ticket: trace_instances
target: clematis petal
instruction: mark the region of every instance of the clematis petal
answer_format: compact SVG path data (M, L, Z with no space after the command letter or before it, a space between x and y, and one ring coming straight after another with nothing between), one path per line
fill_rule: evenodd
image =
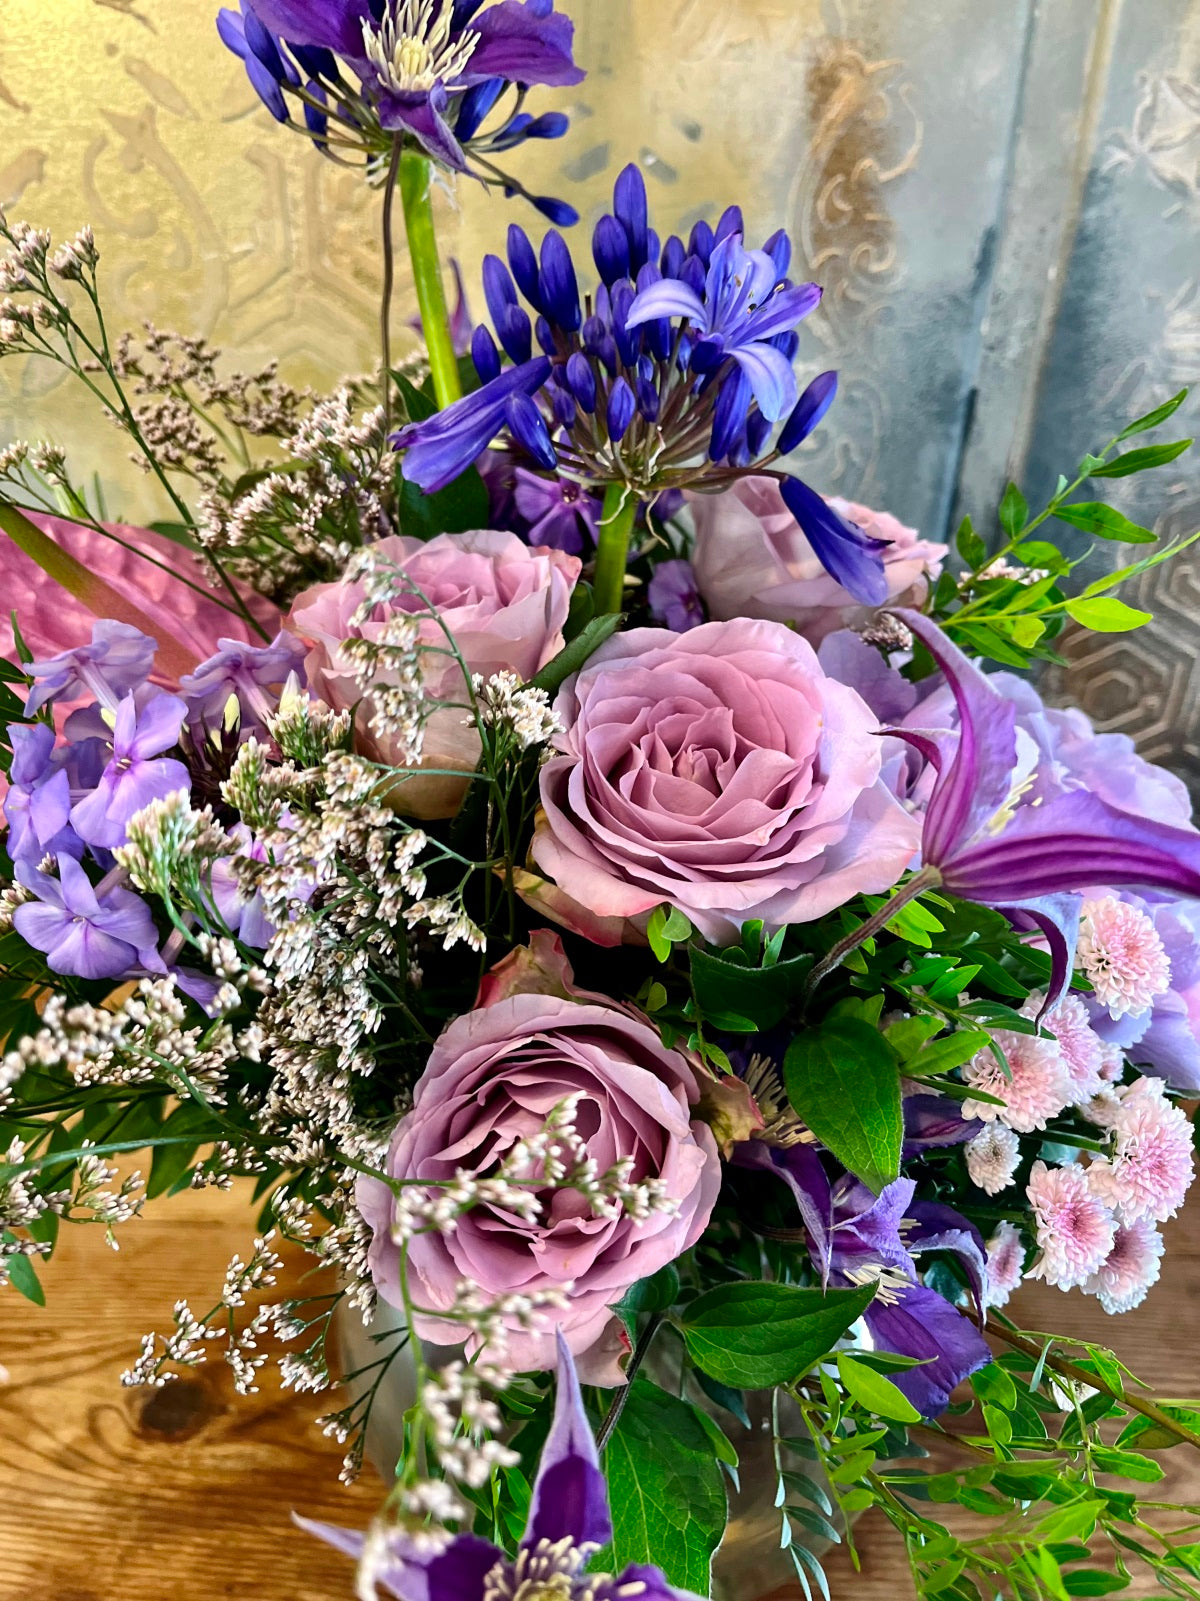
M522 1544L535 1546L539 1540L555 1542L568 1538L577 1546L589 1541L603 1547L613 1537L606 1486L590 1424L586 1414L571 1354L560 1328L557 1332L558 1359L554 1418L542 1454L538 1475L533 1488L529 1519Z
M471 1534L458 1535L439 1548L435 1542L416 1543L398 1529L388 1533L388 1558L377 1572L377 1582L400 1601L483 1601L485 1580L498 1563L504 1563L503 1553L489 1542ZM292 1515L296 1525L357 1561L366 1547L366 1537L360 1532Z
M899 1289L893 1302L877 1296L863 1315L877 1349L921 1359L923 1365L893 1373L888 1376L925 1418L935 1417L945 1409L957 1384L992 1361L992 1353L977 1328L966 1316L936 1292L917 1284Z

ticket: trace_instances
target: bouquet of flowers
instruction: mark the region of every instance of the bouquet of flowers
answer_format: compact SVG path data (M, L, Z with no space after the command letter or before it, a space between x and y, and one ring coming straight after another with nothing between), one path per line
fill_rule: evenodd
M1075 711L1045 705L1029 676L1067 626L1118 632L1150 622L1114 591L1174 552L1085 487L1170 463L1189 443L1128 443L1173 416L1177 394L1084 460L1037 512L1009 485L994 530L960 526L952 552L881 512L823 495L797 475L796 454L836 399L834 372L797 380L798 327L821 299L782 231L755 243L736 205L682 237L656 232L636 165L580 249L569 203L526 195L503 153L567 131L560 112L525 110L529 89L578 83L570 21L545 0L245 0L217 23L269 111L325 159L354 165L383 192L382 367L324 397L230 368L200 339L109 334L91 230L62 245L30 225L0 220L0 352L57 361L92 391L165 497L154 529L113 524L54 442L0 451L0 556L13 609L2 678L7 876L1 899L0 1273L27 1296L64 1220L116 1227L181 1187L253 1182L260 1230L201 1316L180 1301L169 1334L148 1336L124 1381L153 1386L220 1350L243 1390L255 1388L274 1331L285 1385L344 1388L326 1419L353 1475L386 1412L394 1479L371 1531L317 1530L360 1558L359 1592L424 1601L653 1601L714 1592L754 1598L782 1580L737 1535L754 1509L785 1579L829 1598L821 1554L875 1506L904 1542L917 1594L966 1600L1107 1595L1149 1575L1161 1593L1200 1597L1196 1510L1142 1498L1171 1446L1200 1449L1200 1402L1155 1400L1111 1350L1015 1322L1026 1276L1128 1311L1149 1293L1194 1170L1186 1097L1200 1095L1200 838L1183 785ZM533 203L554 224L537 247L517 222L482 271L487 323L448 308L429 201L433 179L473 178ZM394 201L400 198L428 358L395 365L388 338ZM311 1294L270 1302L281 1238L314 1258ZM1087 586L1072 575L1090 540L1147 548ZM354 1323L367 1326L366 1360L338 1364Z

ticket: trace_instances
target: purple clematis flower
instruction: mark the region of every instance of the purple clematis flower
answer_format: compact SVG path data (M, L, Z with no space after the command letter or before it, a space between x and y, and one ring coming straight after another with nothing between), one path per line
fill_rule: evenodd
M161 755L177 744L187 708L180 698L164 694L154 696L139 713L132 693L121 702L115 718L111 754L96 788L72 808L71 823L82 840L93 847L114 848L125 842L128 823L135 814L153 800L164 798L176 790L190 790L190 775L182 762Z
M489 1541L468 1532L452 1537L423 1533L418 1541L401 1528L386 1530L374 1549L362 1533L301 1519L298 1524L357 1560L368 1551L372 1581L402 1601L484 1601L493 1597L552 1598L567 1601L701 1601L694 1594L672 1587L658 1568L633 1564L615 1577L587 1571L587 1559L610 1541L613 1532L605 1483L570 1352L559 1333L556 1411L533 1489L528 1523L516 1557L511 1559Z
M13 753L9 786L2 809L9 826L5 843L11 861L36 864L49 854L82 857L83 845L69 823L71 804L70 780L66 769L54 765L55 732L49 725L41 723L9 725L8 731Z
M1069 790L1037 805L1012 807L1017 761L1016 708L932 621L914 612L900 608L895 613L923 643L945 675L958 708L959 736L897 728L888 731L915 747L938 774L926 807L922 840L923 878L953 895L1001 910L1019 927L1037 927L1047 939L1054 965L1046 1005L1060 997L1069 981L1078 929L1080 893L1095 885L1134 886L1200 898L1200 833L1128 813L1086 789Z
M847 1172L831 1182L821 1156L807 1143L778 1148L752 1139L736 1148L735 1164L771 1172L791 1189L807 1234L811 1258L824 1283L839 1286L877 1284L877 1294L862 1316L876 1348L920 1360L921 1365L889 1376L925 1418L939 1415L957 1384L992 1360L991 1352L973 1322L940 1294L920 1283L913 1254L933 1249L954 1252L965 1268L977 1311L986 1300L986 1252L982 1238L971 1223L948 1207L914 1200L915 1181L899 1178L877 1195Z
M38 897L21 905L13 913L13 925L27 944L44 953L53 972L89 979L118 978L140 970L166 971L157 950L158 936L148 907L134 892L106 880L94 888L82 867L69 856L59 858L59 878L55 879L21 864L16 871L20 883Z
M30 662L26 670L35 683L26 703L26 716L32 717L45 705L55 700L79 698L89 693L103 706L115 710L121 698L147 681L157 648L156 642L130 625L111 620L99 620L94 624L91 644L61 652L55 657Z
M257 647L227 638L218 639L218 653L180 680L180 691L186 704L188 724L203 724L215 729L221 727L230 697L235 697L240 708L243 730L263 729L278 707L279 691L293 672L303 681L306 649L294 635L280 631L269 646Z

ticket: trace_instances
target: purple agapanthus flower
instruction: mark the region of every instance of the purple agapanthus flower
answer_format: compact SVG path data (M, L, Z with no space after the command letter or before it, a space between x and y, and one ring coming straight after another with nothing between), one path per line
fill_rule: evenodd
M970 1318L935 1291L920 1283L913 1255L937 1249L954 1253L963 1265L977 1312L986 1302L986 1253L982 1237L969 1221L945 1206L914 1200L915 1181L899 1178L876 1195L848 1172L831 1181L821 1156L807 1143L778 1148L753 1139L736 1148L735 1163L771 1172L789 1186L807 1233L811 1258L824 1283L842 1287L875 1283L879 1288L862 1318L877 1349L917 1359L922 1364L889 1376L925 1418L939 1415L957 1384L992 1360L988 1346Z
M180 691L187 708L187 722L216 729L222 725L230 697L237 698L243 730L261 730L278 708L279 691L293 672L303 682L305 647L294 635L281 631L268 646L258 647L230 639L218 639L218 652L199 666L195 673L180 678Z
M926 882L934 882L952 895L1002 910L1020 926L1038 927L1047 940L1054 961L1047 1006L1063 992L1069 979L1077 935L1081 892L1094 885L1135 886L1195 898L1200 897L1200 833L1123 811L1087 789L1066 790L1036 806L1015 806L1013 791L1018 768L1015 707L929 618L901 609L895 614L914 632L944 673L957 705L959 734L901 728L891 730L917 750L938 774L926 804L921 851Z
M700 625L707 619L692 563L684 559L672 559L658 563L647 587L647 598L652 615L656 620L675 632L682 633Z
M5 843L11 861L36 864L49 854L82 857L83 845L70 825L71 791L67 770L54 764L55 732L48 724L9 724L8 731L13 754L9 787L2 806L8 827Z
M74 805L70 822L82 840L91 846L113 849L125 842L128 823L135 814L153 800L163 798L177 790L190 790L190 776L183 762L162 755L177 744L187 707L177 696L158 694L139 711L132 693L122 701L115 716L110 756L96 788Z
M552 229L536 251L522 228L508 229L507 263L492 255L484 261L483 286L492 325L476 329L471 353L483 387L430 419L404 427L393 438L405 477L430 494L452 482L490 445L524 468L598 494L618 484L643 508L683 489L719 491L749 472L777 476L785 501L828 570L864 604L879 605L886 597L881 543L847 521L803 481L772 466L817 427L836 393L836 375L824 372L799 395L792 365L799 347L796 326L819 303L820 289L788 278L792 245L780 231L760 251L745 248L742 213L731 206L714 227L699 222L686 242L674 235L662 243L650 224L644 179L632 165L616 181L613 212L596 224L592 250L601 285L583 297L575 264L563 236ZM767 444L782 419L774 450Z
M492 157L529 139L557 139L567 131L567 116L555 111L535 117L524 110L525 91L532 86L576 86L586 75L573 63L573 23L548 0L503 0L485 7L476 0L240 0L240 12L223 7L216 21L222 41L243 63L254 88L277 121L291 123L291 104L303 109L303 128L321 148L328 148L331 118L341 146L356 143L368 158L376 158L395 135L410 138L443 166L523 194L520 184L496 167ZM548 197L528 197L554 221L575 221L574 209ZM487 132L480 129L510 89L516 96ZM343 77L343 69L359 81L356 90Z
M369 1552L369 1577L374 1584L402 1601L487 1601L491 1598L552 1598L559 1601L697 1601L701 1598L670 1585L659 1568L635 1563L614 1577L587 1570L588 1559L611 1541L613 1530L605 1483L569 1349L559 1333L556 1410L533 1488L527 1526L515 1559L490 1542L469 1532L454 1536L425 1533L418 1539L399 1527L382 1532ZM298 1524L357 1560L368 1550L368 1538L358 1532L297 1518Z
M54 657L30 662L25 670L35 682L26 704L26 716L31 717L51 701L76 699L90 693L104 707L115 710L121 698L147 681L157 648L156 642L128 624L106 619L95 622L91 643L64 651Z
M19 905L13 913L13 925L27 944L45 954L50 968L59 974L91 979L117 978L139 971L166 971L157 950L158 935L148 907L135 893L107 879L94 888L81 865L67 855L59 858L57 879L21 864L16 871L20 883L38 898Z

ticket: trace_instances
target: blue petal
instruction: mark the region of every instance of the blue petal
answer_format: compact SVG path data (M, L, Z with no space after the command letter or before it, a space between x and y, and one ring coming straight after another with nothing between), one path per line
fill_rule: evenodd
M825 569L860 603L875 606L887 598L887 584L881 554L883 543L869 538L838 515L823 498L800 480L788 477L781 484L781 492L786 505L799 524Z
M778 351L766 344L753 343L735 346L730 352L748 378L760 410L771 422L777 422L794 407L797 399L797 380L791 363Z
M781 454L787 455L812 433L826 415L836 396L838 384L837 372L828 371L815 377L805 389L783 428L778 443L778 449Z
M472 138L495 105L506 85L506 79L496 76L473 86L463 95L455 123L455 133L458 140L463 144Z
M921 1359L923 1365L889 1374L892 1381L925 1418L932 1418L944 1411L957 1384L992 1361L992 1353L978 1330L966 1316L937 1293L918 1284L899 1290L896 1304L888 1305L878 1296L863 1315L877 1349Z
M541 246L539 287L546 315L561 328L572 334L580 328L582 318L577 279L571 254L561 235L551 229L546 235Z
M579 214L576 208L564 201L549 196L530 197L535 208L558 227L573 227L579 220Z
M715 411L709 450L710 459L718 463L728 457L735 443L743 432L751 397L750 382L740 367L735 367L722 382Z
M566 365L566 379L576 400L585 412L590 413L595 409L597 393L595 377L590 364L585 356L577 350L569 358Z
M527 394L516 392L507 399L505 406L505 417L511 431L518 442L537 464L550 471L557 466L557 457L544 416L538 406Z
M512 393L534 394L544 385L551 373L551 362L544 356L509 369L487 385L425 421L406 426L391 436L392 447L406 452L401 465L402 476L430 494L445 487L470 466L500 430L504 420L506 402Z
M610 287L618 281L630 276L630 254L627 234L616 218L606 215L601 218L594 231L592 247L595 264L602 281Z
M636 271L647 258L648 234L648 205L644 179L636 165L630 164L620 174L614 187L614 212L624 228L628 238L632 262Z
M507 235L507 250L509 265L518 288L528 301L541 313L545 310L540 295L538 261L532 245L525 231L516 224L510 224Z
M496 325L501 343L510 360L518 364L528 362L532 355L531 325L528 315L519 305L508 305Z

